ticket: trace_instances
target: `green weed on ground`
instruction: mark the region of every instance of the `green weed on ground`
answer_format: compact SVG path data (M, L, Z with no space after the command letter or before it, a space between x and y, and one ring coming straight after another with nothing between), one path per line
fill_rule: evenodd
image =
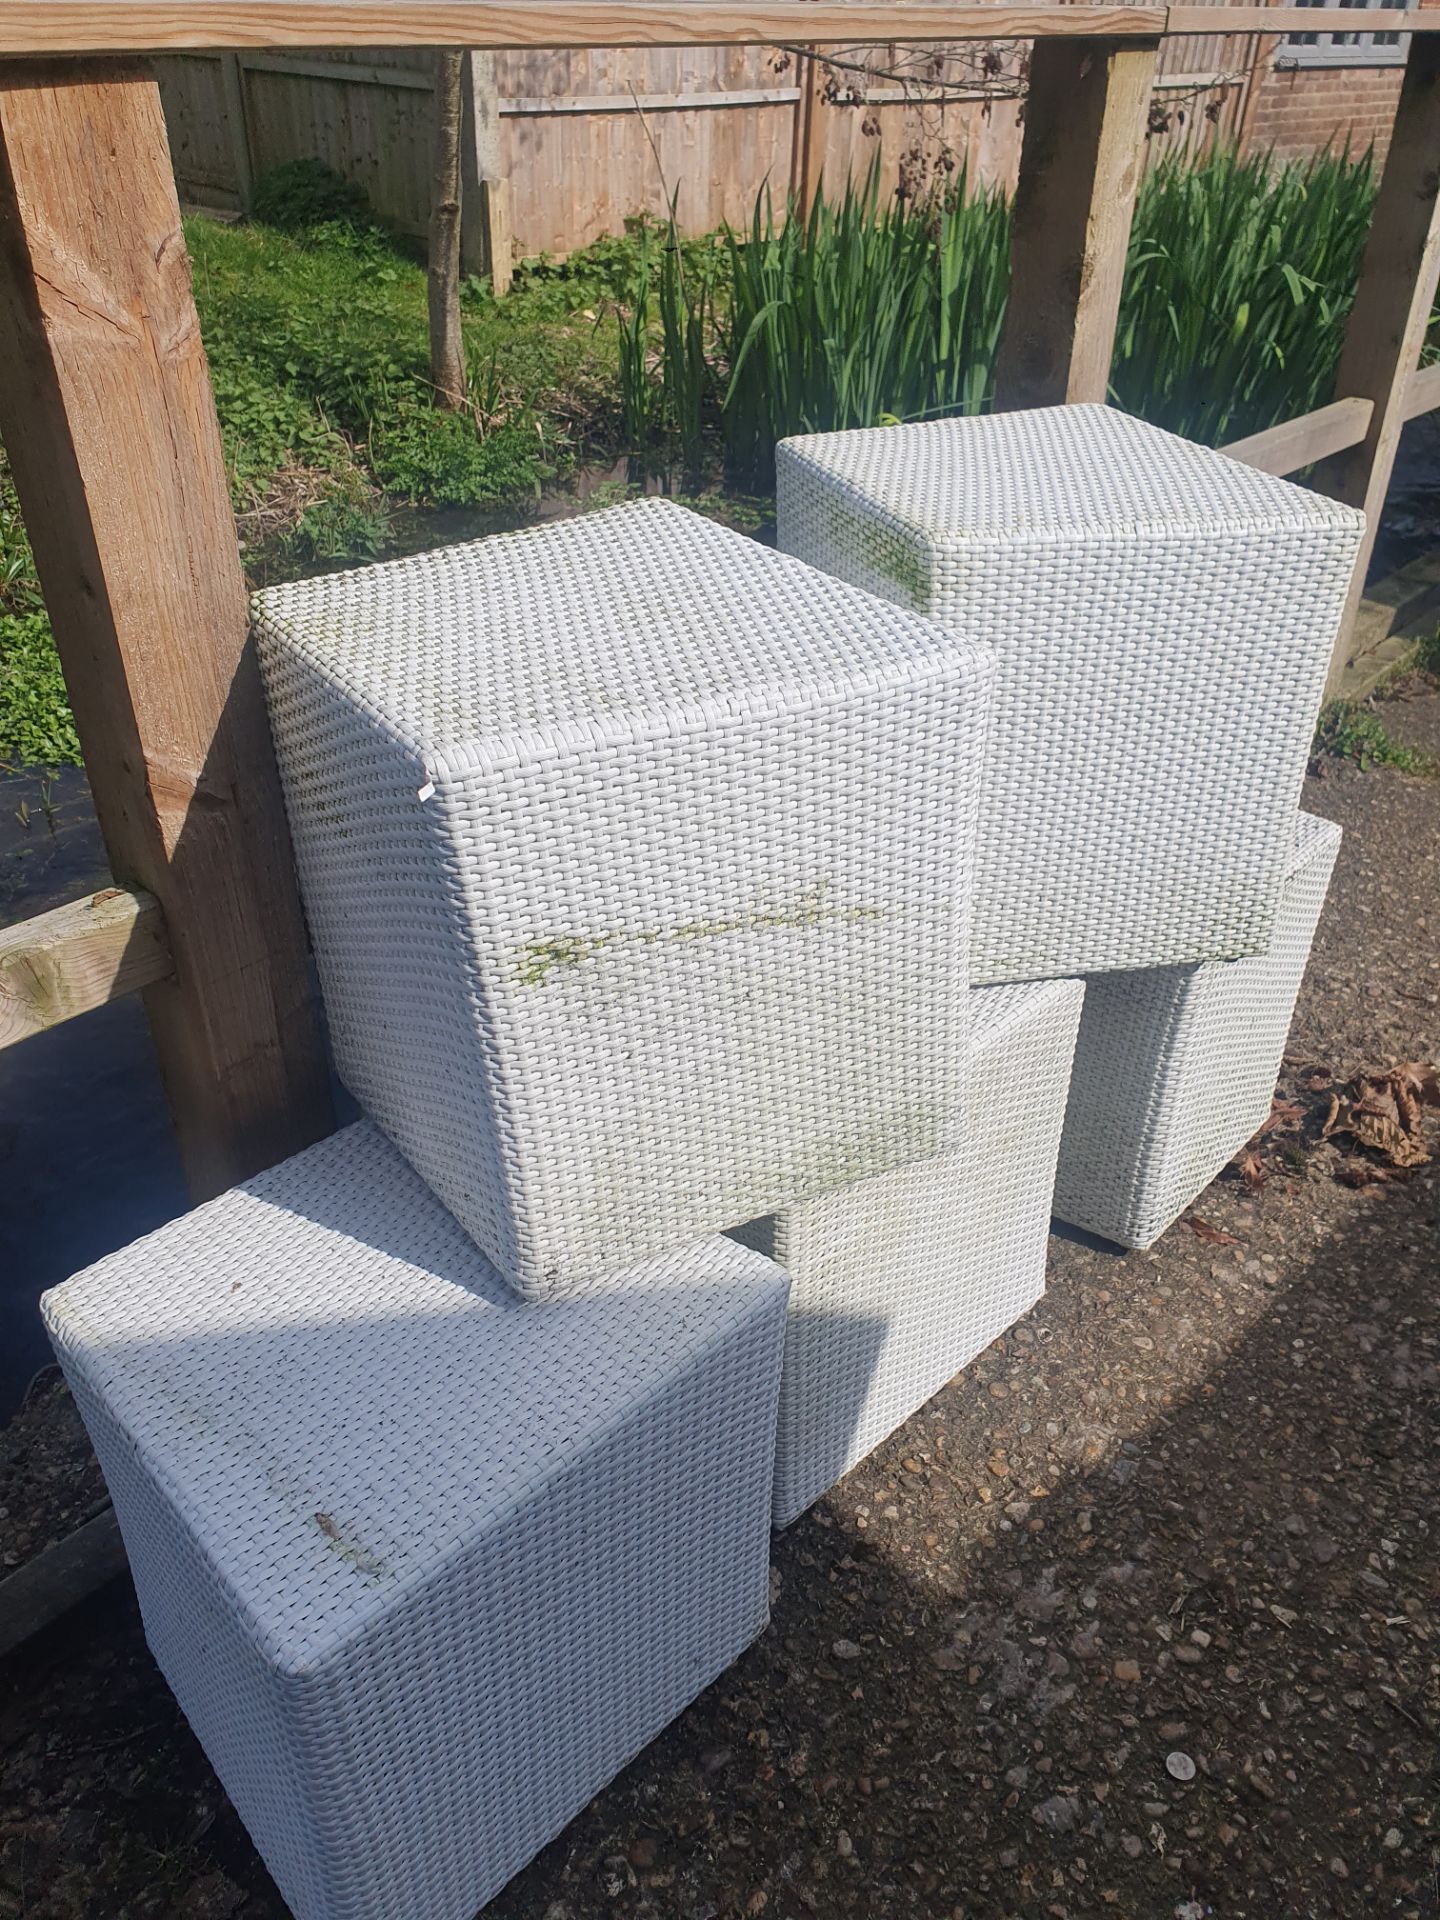
M1440 765L1430 755L1392 739L1379 713L1365 702L1333 701L1322 712L1312 748L1312 770L1327 760L1349 761L1364 769L1385 767L1424 777L1440 777Z

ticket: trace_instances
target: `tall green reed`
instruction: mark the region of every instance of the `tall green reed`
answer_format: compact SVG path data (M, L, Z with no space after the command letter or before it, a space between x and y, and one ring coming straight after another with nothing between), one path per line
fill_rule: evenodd
M1223 147L1197 166L1169 156L1148 174L1139 192L1111 371L1111 397L1124 408L1204 443L1219 444L1307 411L1328 400L1375 194L1370 157L1335 153L1277 167L1264 154L1245 158Z
M659 228L648 222L639 227L638 251L619 322L619 382L623 430L631 447L681 464L690 472L698 473L706 458L706 431L714 407L715 377L712 363L713 307L717 257L713 244L686 242L680 236L673 205L667 222Z
M736 484L763 489L773 480L773 446L785 436L986 408L1008 290L1010 209L1001 192L957 176L943 200L921 205L882 195L875 167L834 200L818 198L805 221L761 190L747 229L725 231L719 250L679 241L674 221L642 245L636 293L621 329L621 386L632 444L682 450L687 467L699 468L708 424L718 406L727 474ZM1333 153L1282 166L1220 147L1197 164L1169 155L1145 176L1137 202L1110 379L1110 398L1123 408L1203 442L1219 444L1320 405L1330 390L1375 192L1370 157Z
M1008 264L1008 213L1000 193L983 187L970 194L963 174L944 203L919 210L893 198L883 202L874 165L862 184L848 183L838 202L818 198L803 223L789 205L778 215L767 190L758 197L748 231L725 233L728 280L717 303L719 344L730 370L721 410L727 470L741 484L762 487L771 480L775 440L788 434L877 424L888 418L979 409L986 396L1003 313Z

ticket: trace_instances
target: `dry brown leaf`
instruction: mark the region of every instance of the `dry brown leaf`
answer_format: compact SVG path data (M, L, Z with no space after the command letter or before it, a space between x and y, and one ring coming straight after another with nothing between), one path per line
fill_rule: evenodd
M1422 1106L1440 1107L1440 1071L1434 1064L1414 1062L1403 1062L1395 1068L1392 1077Z
M1199 1216L1191 1214L1185 1217L1186 1223L1201 1240L1209 1244L1224 1245L1241 1245L1237 1237L1213 1225Z
M1352 1086L1352 1107L1355 1114L1371 1116L1399 1123L1400 1117L1396 1097L1389 1078L1370 1075L1358 1075Z
M1305 1110L1297 1103L1285 1100L1277 1095L1272 1098L1272 1110L1252 1137L1251 1146L1271 1132L1298 1132L1305 1117Z
M1268 1178L1267 1170L1256 1154L1248 1146L1236 1156L1232 1164L1247 1187L1252 1191L1258 1192L1265 1185Z
M1358 1142L1385 1156L1396 1167L1409 1167L1427 1163L1431 1157L1424 1145L1410 1136L1398 1120L1357 1108L1352 1114L1346 1131Z
M1408 1171L1352 1156L1342 1161L1334 1175L1341 1183L1354 1188L1362 1188L1368 1185L1402 1181L1408 1177Z
M1435 1069L1423 1063L1407 1062L1383 1072L1367 1072L1356 1076L1345 1090L1345 1098L1331 1092L1320 1138L1344 1134L1380 1155L1396 1169L1407 1169L1430 1162L1432 1156L1426 1140L1424 1107L1440 1101L1440 1084ZM1359 1181L1354 1168L1337 1175L1353 1185Z
M1392 1081L1398 1117L1407 1134L1416 1139L1423 1139L1424 1127L1424 1118L1422 1106L1410 1084L1401 1078L1397 1072Z

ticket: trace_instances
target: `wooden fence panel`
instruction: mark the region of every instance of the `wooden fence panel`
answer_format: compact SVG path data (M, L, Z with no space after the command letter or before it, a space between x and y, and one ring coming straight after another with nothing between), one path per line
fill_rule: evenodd
M664 214L674 191L683 227L696 233L746 219L767 179L780 201L791 186L791 144L798 90L796 66L777 72L776 50L760 46L500 50L494 57L501 116L500 156L511 182L509 215L518 254L563 254L622 227L632 213ZM157 61L181 194L193 203L234 210L243 203L240 161L247 154L257 176L288 160L316 156L365 187L380 214L403 231L420 236L426 227L431 113L428 49L359 47L231 54L243 93L245 126L236 129L217 54L169 55ZM832 187L867 170L878 155L883 190L895 188L905 155L944 142L967 167L972 180L1014 189L1019 167L1022 116L1016 100L961 99L921 112L891 83L880 81L867 110L841 105L815 114L816 161ZM1148 163L1177 148L1196 153L1242 132L1258 37L1234 34L1167 39L1162 52L1156 99L1175 106L1171 127L1147 142ZM1230 77L1213 123L1206 115L1205 81L1214 74Z
M626 217L641 211L662 216L674 192L681 224L698 232L748 216L757 190L768 177L781 200L788 189L794 77L775 73L768 50L757 48L678 48L498 54L496 65L517 244L522 252L565 252L622 228Z
M386 49L380 70L389 69L396 77L389 84L344 76L345 65L361 66L358 61L328 60L333 78L261 67L242 55L248 106L251 147L258 174L285 162L315 156L364 187L378 211L406 233L424 233L428 214L432 107L427 70L404 64ZM427 82L421 87L403 84L401 73Z
M1242 140L1257 62L1263 45L1260 37L1252 34L1229 34L1222 36L1175 35L1162 41L1155 92L1157 105L1169 115L1169 129L1151 134L1146 157L1151 165L1168 152L1180 151L1197 158L1219 141L1237 142ZM1202 0L1202 4L1224 7L1228 0ZM1206 109L1215 107L1213 121Z
M797 100L796 72L777 70L775 51L763 46L499 51L495 57L504 160L511 182L511 220L519 253L564 253L621 228L634 213L664 214L674 192L682 225L694 232L748 219L757 192L768 181L781 201L791 184L791 139ZM427 206L430 123L427 53L416 48L241 52L235 58L244 90L249 154L256 177L289 160L314 156L364 185L380 215L405 232L424 233ZM894 188L903 155L939 130L979 179L1013 184L1019 155L1019 113L1015 102L960 101L923 115L883 81L871 112L881 130L878 140L864 133L865 111L846 106L821 114L824 177L835 183L866 170L879 153L884 188ZM241 187L217 54L196 54L157 60L181 194L192 202L232 210L241 204Z
M181 197L201 205L234 211L240 207L240 177L235 158L231 118L227 108L220 55L177 55L157 63L169 142Z

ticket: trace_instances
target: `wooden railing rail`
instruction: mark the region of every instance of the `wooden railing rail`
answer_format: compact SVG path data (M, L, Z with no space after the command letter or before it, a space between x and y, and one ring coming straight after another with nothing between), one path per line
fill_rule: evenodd
M327 1129L332 1120L289 847L254 663L246 647L243 583L157 89L137 52L438 45L472 49L1026 39L1036 41L1012 243L1012 301L996 368L999 405L1103 399L1158 46L1167 35L1352 31L1354 11L1336 7L934 5L928 0L548 0L0 0L0 384L0 424L53 623L107 852L122 886L0 934L0 1045L128 992L143 991L189 1180L200 1197L277 1160ZM1428 12L1366 11L1365 28L1412 35L1402 93L1333 402L1229 446L1231 455L1276 474L1311 468L1314 483L1377 514L1403 421L1440 404L1440 368L1417 368L1440 265L1436 159L1440 146L1440 7Z
M940 5L924 0L761 0L753 4L727 4L727 0L304 0L59 0L0 0L0 55L205 50L224 48L419 46L461 45L491 49L841 42L956 41L965 39L1134 38L1354 30L1354 20L1344 8L1105 5ZM1391 8L1366 10L1365 29L1429 34L1440 30L1436 15Z
M173 965L158 902L143 892L114 887L0 930L0 1047L7 1046L121 996L172 977Z

